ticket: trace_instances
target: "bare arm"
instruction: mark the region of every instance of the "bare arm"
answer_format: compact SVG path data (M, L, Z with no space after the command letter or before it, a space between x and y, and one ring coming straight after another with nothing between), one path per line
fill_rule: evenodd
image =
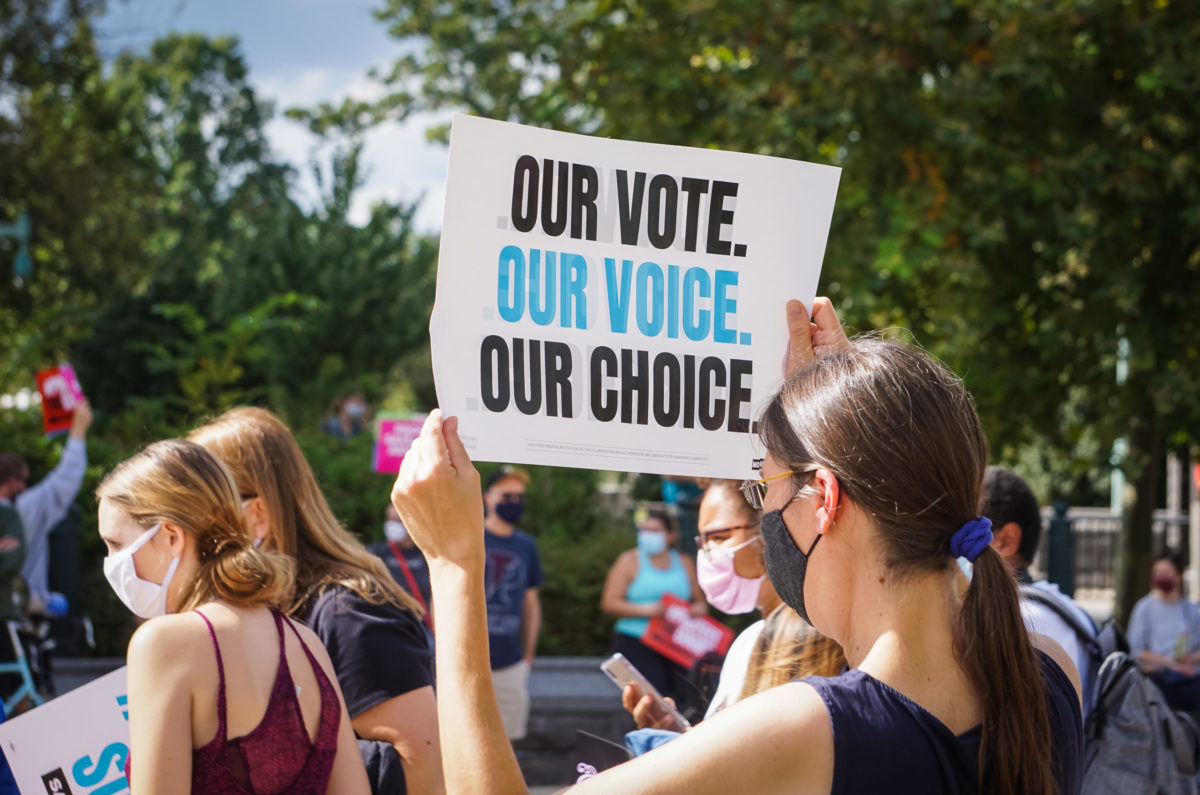
M524 660L531 663L535 657L537 643L541 622L541 606L538 588L528 588L524 595L523 618L521 628L521 636Z
M457 436L457 420L452 418L443 425L440 410L433 410L404 460L392 494L392 502L428 561L435 608L435 629L439 652L436 656L437 679L443 683L437 701L443 772L448 793L510 793L527 791L502 723L493 688L489 661L484 574L483 518L479 476Z
M185 795L191 791L193 738L192 727L192 704L199 660L212 659L212 653L197 644L198 634L172 615L148 621L137 630L130 642L127 659L132 794L155 793Z
M618 617L653 617L662 613L663 609L660 602L641 604L630 602L625 597L637 571L636 550L628 550L620 555L610 568L602 591L601 608L605 613Z
M432 686L425 686L389 699L356 716L352 721L354 732L365 739L379 740L392 744L400 757L409 791L423 793L437 793L445 790L442 774L440 744L438 736L437 704Z

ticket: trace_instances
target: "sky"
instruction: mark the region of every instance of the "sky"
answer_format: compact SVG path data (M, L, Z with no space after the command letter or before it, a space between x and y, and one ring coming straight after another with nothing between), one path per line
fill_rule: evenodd
M260 96L276 103L276 117L266 128L275 155L297 167L300 197L315 204L318 192L309 167L318 140L298 123L282 117L283 109L327 101L338 103L344 98L371 99L382 95L384 89L367 76L372 67L386 68L409 46L387 35L384 25L373 18L372 11L382 0L109 0L109 11L96 25L102 52L109 58L126 49L143 53L154 40L171 31L237 36L250 70L250 80ZM447 162L447 147L426 142L424 130L447 117L418 116L405 123L386 123L368 133L362 157L366 180L351 209L351 220L363 224L373 201L421 200L416 221L421 232L437 232L441 225Z

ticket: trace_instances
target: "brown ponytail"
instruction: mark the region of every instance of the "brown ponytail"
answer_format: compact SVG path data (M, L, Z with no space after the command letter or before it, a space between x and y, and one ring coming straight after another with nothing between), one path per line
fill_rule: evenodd
M1020 613L1017 586L1010 568L990 545L974 561L972 579L954 627L955 653L983 702L984 714L979 774L980 793L1030 793L1051 795L1058 790L1050 775L1052 743L1043 676ZM1031 775L1033 771L1046 771L1041 775Z
M950 539L960 526L977 517L986 460L986 442L969 395L958 378L921 350L877 337L857 338L845 349L822 357L792 375L766 409L759 424L760 438L773 457L793 470L804 471L815 465L830 469L838 479L843 494L868 516L879 536L884 561L898 579L924 572L941 572L955 565L950 555ZM1051 795L1056 789L1051 767L1051 739L1043 676L1020 615L1015 582L999 556L989 547L975 561L974 577L953 628L955 655L980 699L984 713L979 763L979 793Z
M240 498L229 472L217 459L200 446L183 440L174 439L157 442L115 467L95 491L98 498L108 500L144 527L167 521L192 536L198 553L198 568L193 579L181 588L176 612L186 611L219 598L236 607L285 607L291 592L293 579L291 562L285 557L255 550L246 529Z

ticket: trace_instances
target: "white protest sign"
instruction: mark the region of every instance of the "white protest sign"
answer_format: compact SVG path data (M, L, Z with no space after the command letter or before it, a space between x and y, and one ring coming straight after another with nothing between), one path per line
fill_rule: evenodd
M780 384L786 347L785 301L795 297L812 306L841 170L832 167L755 155L593 138L459 115L454 118L435 304L430 327L435 383L442 412L459 416L463 441L475 459L694 476L744 477L750 465L752 421Z
M124 770L129 741L128 716L126 702L126 669L122 667L90 683L58 697L35 709L0 724L0 744L22 795L116 795L129 792Z

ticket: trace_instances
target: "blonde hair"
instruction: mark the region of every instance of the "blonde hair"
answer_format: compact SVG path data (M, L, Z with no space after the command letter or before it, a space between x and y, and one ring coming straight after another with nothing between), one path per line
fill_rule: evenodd
M839 644L823 635L806 622L790 607L781 603L766 619L764 629L757 640L751 656L740 698L745 698L804 676L837 676L846 666L846 660Z
M198 445L178 438L156 442L114 468L95 491L97 498L108 501L145 528L165 521L180 528L195 540L199 564L195 578L183 585L175 612L184 612L218 599L239 607L282 607L289 601L293 580L293 564L287 557L255 550L247 533L240 500L231 474L213 455Z
M419 604L394 581L381 560L366 550L334 517L304 456L287 426L268 410L251 407L234 408L189 434L189 439L208 449L230 469L243 499L261 498L269 518L268 537L273 548L296 561L297 572L287 611L294 616L305 612L313 599L329 585L342 586L374 604L389 602L420 616L423 612Z

